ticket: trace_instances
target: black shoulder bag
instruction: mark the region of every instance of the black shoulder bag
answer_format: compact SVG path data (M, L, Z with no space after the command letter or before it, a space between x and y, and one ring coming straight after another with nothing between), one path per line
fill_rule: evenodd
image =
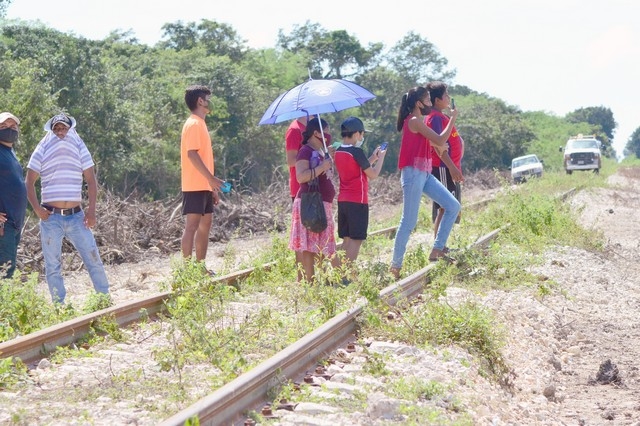
M323 231L327 228L328 224L321 193L320 194L318 178L315 175L315 169L312 168L312 178L308 185L309 185L309 191L301 194L301 208L300 212L302 225L310 231L315 233L319 233Z

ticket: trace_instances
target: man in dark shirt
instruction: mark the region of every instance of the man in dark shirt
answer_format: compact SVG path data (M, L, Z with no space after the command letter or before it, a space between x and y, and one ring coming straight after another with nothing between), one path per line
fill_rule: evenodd
M23 171L12 147L18 140L20 119L8 112L1 112L0 117L0 242L0 278L11 278L16 268L17 254L17 248L21 238L21 232L26 212L27 202Z

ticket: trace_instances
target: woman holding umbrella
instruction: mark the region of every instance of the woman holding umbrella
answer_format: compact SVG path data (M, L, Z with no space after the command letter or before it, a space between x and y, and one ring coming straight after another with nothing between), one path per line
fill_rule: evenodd
M303 134L302 146L299 151L296 160L296 179L301 184L292 207L292 221L289 248L296 252L296 265L302 264L302 271L298 271L298 281L304 279L310 282L314 279L315 263L319 261L324 257L333 257L332 261L339 264L339 259L335 256L336 248L332 208L335 191L333 184L327 173L332 169L331 159L325 156L323 137L323 131L329 127L324 119L314 118L308 121L307 126ZM311 191L309 183L314 177L318 179L319 190L321 194L327 219L327 226L325 230L318 233L310 231L302 224L300 212L301 202L301 194Z
M425 124L424 117L431 106L429 91L424 87L415 87L403 95L397 121L397 130L402 132L401 146L399 155L398 166L401 171L401 182L403 193L403 208L401 220L395 237L393 256L390 270L396 279L399 278L407 243L410 234L416 226L421 198L423 193L443 207L445 211L429 257L429 261L436 261L441 258L448 259L446 243L460 208L460 204L447 188L431 174L431 145L439 155L447 150L447 142L459 113L454 108L451 112L451 119L440 135ZM462 175L456 167L449 167L455 182L462 181ZM446 163L452 160L446 155L441 158Z

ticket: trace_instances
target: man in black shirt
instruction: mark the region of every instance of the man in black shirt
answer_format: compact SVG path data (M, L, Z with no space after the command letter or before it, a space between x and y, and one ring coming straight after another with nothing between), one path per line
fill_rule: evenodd
M0 240L0 278L11 278L16 268L17 249L21 236L21 232L25 217L27 202L23 170L19 163L14 151L13 146L17 141L19 134L19 128L20 120L14 115L8 112L1 112L0 117Z

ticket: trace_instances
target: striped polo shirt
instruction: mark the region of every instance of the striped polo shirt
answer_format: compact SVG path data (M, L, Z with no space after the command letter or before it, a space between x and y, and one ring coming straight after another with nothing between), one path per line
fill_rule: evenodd
M41 182L41 203L60 201L82 201L83 172L95 165L85 144L73 128L71 128L64 139L59 138L52 132L48 132L35 149L26 167L40 174Z

